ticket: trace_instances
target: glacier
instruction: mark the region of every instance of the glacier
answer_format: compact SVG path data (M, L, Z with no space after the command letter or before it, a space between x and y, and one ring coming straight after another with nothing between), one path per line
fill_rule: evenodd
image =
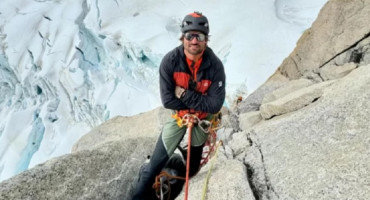
M298 38L311 24L327 0L268 0L264 1L254 0L243 1L207 0L203 1L189 0L166 1L122 0L107 1L91 0L1 0L0 5L0 171L0 181L7 179L27 169L54 157L69 153L74 142L94 127L117 115L130 116L161 106L158 87L158 68L163 55L179 44L180 31L179 24L185 15L196 10L203 12L210 21L210 46L224 63L227 77L227 99L224 106L229 106L237 95L247 95L264 82L276 69L281 62L293 49Z

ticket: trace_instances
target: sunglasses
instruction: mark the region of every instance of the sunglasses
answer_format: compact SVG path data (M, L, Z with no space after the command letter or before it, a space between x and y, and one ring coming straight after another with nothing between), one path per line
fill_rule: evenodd
M204 34L200 33L192 33L187 32L187 34L186 32L184 36L188 41L192 41L195 37L199 42L205 41L206 37Z

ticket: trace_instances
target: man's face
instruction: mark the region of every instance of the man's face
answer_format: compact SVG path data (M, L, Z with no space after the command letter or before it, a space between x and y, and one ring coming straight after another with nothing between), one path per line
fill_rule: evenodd
M185 51L192 55L197 55L201 53L205 50L207 42L203 33L196 31L190 31L186 33L185 34L183 41ZM199 39L203 39L204 37L204 40L202 41L197 40Z

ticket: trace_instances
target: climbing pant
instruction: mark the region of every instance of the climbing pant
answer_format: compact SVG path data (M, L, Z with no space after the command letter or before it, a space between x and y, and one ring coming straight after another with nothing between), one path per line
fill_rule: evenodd
M165 166L167 162L174 152L177 147L180 143L184 136L186 132L187 126L179 127L177 124L176 119L172 119L164 125L162 132L159 137L156 144L155 148L148 164L144 165L140 171L138 180L135 191L133 196L133 200L149 200L151 195L153 194L152 185L154 182L156 175L158 175ZM190 169L189 173L190 177L196 174L199 168L202 156L203 148L204 144L208 137L208 134L202 131L198 126L194 126L192 130L191 153ZM212 119L213 115L208 115L206 120Z

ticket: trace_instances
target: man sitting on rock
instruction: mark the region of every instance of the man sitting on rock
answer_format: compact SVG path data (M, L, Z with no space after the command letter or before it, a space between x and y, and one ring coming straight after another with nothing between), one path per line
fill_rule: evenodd
M181 27L182 35L180 39L183 43L168 53L163 59L160 66L160 92L162 102L165 108L171 109L176 112L176 118L167 122L164 126L149 163L142 168L133 198L135 200L151 199L152 189L152 185L156 177L165 166L184 136L187 128L186 126L179 126L178 121L187 114L191 114L197 116L200 120L204 119L208 120L212 119L214 113L217 113L221 108L225 99L225 76L223 64L220 60L207 45L209 37L209 28L208 19L198 11L185 16L182 22ZM192 131L191 152L190 159L190 176L194 175L198 172L202 155L204 143L209 136L199 126L195 126Z

